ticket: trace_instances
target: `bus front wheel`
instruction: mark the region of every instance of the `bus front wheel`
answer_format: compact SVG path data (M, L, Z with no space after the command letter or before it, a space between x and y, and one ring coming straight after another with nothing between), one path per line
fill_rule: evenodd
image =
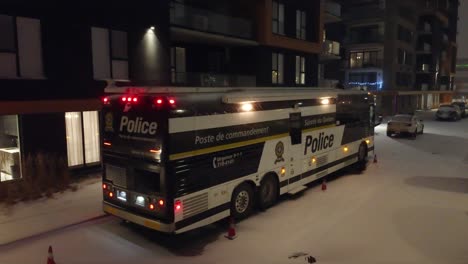
M247 183L243 183L236 188L233 193L231 201L231 215L237 220L243 219L247 217L251 214L254 200L254 191L251 185Z
M262 179L258 192L258 202L260 209L265 210L267 209L276 203L278 196L278 181L275 175L269 174Z

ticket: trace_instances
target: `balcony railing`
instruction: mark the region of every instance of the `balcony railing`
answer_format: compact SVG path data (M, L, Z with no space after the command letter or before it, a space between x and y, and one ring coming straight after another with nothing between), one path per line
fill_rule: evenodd
M342 18L345 20L357 20L374 18L378 18L384 21L385 9L382 5L375 4L366 5L366 6L358 7L354 7L347 10L344 10L342 14Z
M363 61L359 61L351 62L350 60L344 61L343 62L343 67L346 69L351 69L370 68L383 68L383 59L373 59L375 60Z
M383 43L384 41L384 35L382 34L372 34L364 35L364 34L358 37L349 37L345 39L345 44L359 44L378 43Z
M256 86L256 77L248 75L236 75L222 74L206 73L184 72L172 72L172 83L176 85L189 86L212 87L252 87Z
M228 16L207 10L196 8L179 3L171 2L171 9L170 18L171 24L200 31L219 34L247 39L253 39L253 29L252 22L247 19Z
M331 56L340 56L340 43L335 41L326 40L323 44L322 47L322 55Z
M341 6L339 3L332 1L326 1L325 4L325 12L332 15L339 17L341 16Z

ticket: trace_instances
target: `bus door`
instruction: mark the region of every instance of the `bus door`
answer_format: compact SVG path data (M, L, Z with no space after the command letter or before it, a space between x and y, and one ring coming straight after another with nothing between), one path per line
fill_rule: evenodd
M302 138L302 121L301 112L293 112L295 113L290 113L289 120L290 149L290 154L291 152L289 163L289 168L287 172L289 178L289 184L295 183L295 182L299 181L302 173L302 159L303 153Z

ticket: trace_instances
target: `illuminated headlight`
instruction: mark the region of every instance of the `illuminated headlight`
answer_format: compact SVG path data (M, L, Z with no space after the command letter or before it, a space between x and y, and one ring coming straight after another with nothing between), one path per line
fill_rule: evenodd
M142 196L137 196L136 199L135 203L140 206L145 206L145 198Z
M117 191L117 198L122 201L126 202L127 200L127 193L124 191Z

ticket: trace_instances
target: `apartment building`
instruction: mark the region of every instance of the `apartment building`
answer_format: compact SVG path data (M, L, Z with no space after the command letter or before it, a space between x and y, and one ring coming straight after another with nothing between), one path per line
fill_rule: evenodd
M66 157L67 165L72 170L99 168L100 162L99 117L100 101L109 80L129 85L190 86L205 87L240 86L244 87L263 86L318 86L318 60L322 49L323 13L321 0L302 1L242 0L235 1L223 0L184 0L162 1L147 1L137 6L131 3L115 3L111 10L103 6L83 9L70 3L70 8L62 10L28 7L17 4L0 4L0 86L4 89L0 98L0 139L1 177L0 184L13 181L21 181L23 160L29 155L41 154Z
M458 17L458 1L453 0L415 1L409 1L397 0L393 1L377 0L351 0L343 3L343 23L346 31L343 46L345 50L345 56L342 68L344 72L344 80L346 88L362 89L370 91L377 96L377 102L379 107L384 114L388 114L400 112L411 112L417 109L427 109L438 105L440 101L448 100L453 88L453 80L456 52L456 21Z

